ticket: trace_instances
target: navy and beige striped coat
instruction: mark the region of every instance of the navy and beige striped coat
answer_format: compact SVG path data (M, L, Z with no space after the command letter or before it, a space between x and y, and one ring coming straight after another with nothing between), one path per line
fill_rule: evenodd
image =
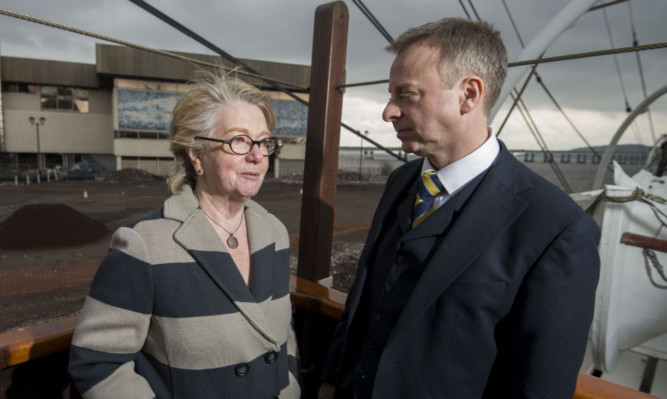
M291 321L291 307L289 293L289 241L287 231L280 221L253 201L247 201L245 211L251 254L252 271L250 287L246 286L231 257L200 208L190 188L186 187L183 193L168 198L161 209L130 225L120 228L113 237L110 250L97 271L72 341L69 371L79 390L85 398L244 398L299 398L298 367L296 341Z

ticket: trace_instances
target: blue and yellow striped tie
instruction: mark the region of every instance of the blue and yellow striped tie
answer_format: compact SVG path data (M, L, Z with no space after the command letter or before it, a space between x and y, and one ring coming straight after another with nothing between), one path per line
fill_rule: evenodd
M413 211L412 228L414 228L426 219L434 210L433 204L434 200L434 197L444 190L444 188L435 171L429 171L421 175L421 182Z

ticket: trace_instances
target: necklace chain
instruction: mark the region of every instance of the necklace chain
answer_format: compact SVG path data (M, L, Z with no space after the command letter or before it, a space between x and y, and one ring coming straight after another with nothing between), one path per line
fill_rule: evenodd
M238 225L235 230L231 232L226 229L220 224L210 217L207 213L202 210L206 217L216 225L225 231L229 236L226 241L228 246L232 249L238 248L238 241L234 234L238 231L242 224L244 219L244 212L242 212L242 217Z

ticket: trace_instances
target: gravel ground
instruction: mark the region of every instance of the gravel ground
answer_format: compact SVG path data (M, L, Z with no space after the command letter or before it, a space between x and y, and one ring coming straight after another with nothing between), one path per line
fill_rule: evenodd
M4 272L73 264L97 265L106 252L112 233L120 226L138 218L159 207L168 196L165 182L135 170L124 170L101 181L56 182L16 186L6 183L0 185L0 234L4 222L23 206L30 204L63 204L105 225L108 231L102 238L77 246L44 246L37 248L0 249L0 277ZM367 230L358 226L364 223L369 224L384 187L382 183L354 182L355 175L342 174L337 190L336 211L337 227L356 226L354 230L335 235L332 245L331 270L334 288L347 293L356 273L356 262L362 250ZM75 286L46 292L33 292L11 295L0 293L0 331L10 330L79 313L88 289L88 283ZM254 199L283 221L292 237L298 235L300 226L301 200L301 184L298 180L288 183L267 179L259 193ZM588 191L598 165L559 164L574 192ZM557 185L562 186L550 166L543 163L533 163L528 166ZM291 248L292 266L296 271L298 248ZM625 168L631 176L638 170L638 165ZM63 224L63 232L67 232L68 225ZM372 181L384 181L383 177ZM84 201L84 191L88 196Z

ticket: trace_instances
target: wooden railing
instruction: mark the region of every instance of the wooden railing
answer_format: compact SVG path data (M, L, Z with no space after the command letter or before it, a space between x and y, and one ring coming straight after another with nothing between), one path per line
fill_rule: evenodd
M78 320L76 316L68 318L0 334L0 370L20 365L36 359L65 352L70 348L73 331ZM290 284L290 293L292 302L297 309L304 312L327 317L334 320L339 318L343 311L346 295L340 292L307 280L292 276ZM574 399L658 399L657 397L609 382L580 372ZM328 346L329 342L319 342L320 345Z

